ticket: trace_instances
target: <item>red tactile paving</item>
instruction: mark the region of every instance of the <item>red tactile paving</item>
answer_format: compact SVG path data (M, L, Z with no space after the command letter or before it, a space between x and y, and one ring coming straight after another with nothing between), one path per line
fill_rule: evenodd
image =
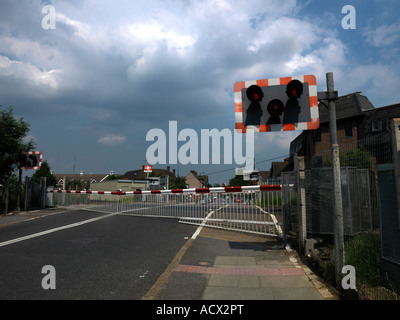
M178 265L174 271L179 272L197 273L208 274L231 275L245 275L268 276L296 276L305 275L304 271L300 268L252 268L234 267L230 268L226 267L206 267L202 266L182 265Z

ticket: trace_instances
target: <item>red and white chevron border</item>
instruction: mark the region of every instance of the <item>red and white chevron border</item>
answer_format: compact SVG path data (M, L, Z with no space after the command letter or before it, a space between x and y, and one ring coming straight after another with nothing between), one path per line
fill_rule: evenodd
M43 152L36 151L32 151L30 152L25 152L26 155L40 155L39 161L39 165L34 167L22 167L18 166L18 169L22 169L29 170L27 169L35 170L40 169L42 161L43 156Z
M317 129L319 126L319 120L318 99L316 79L315 75L304 75L302 76L298 76L277 78L265 79L261 80L243 81L236 82L234 86L235 121L235 128L238 133L246 133L249 128L243 125L242 104L242 89L250 87L251 85L266 86L283 85L287 84L292 80L298 80L303 83L308 83L309 89L310 110L311 118L310 122L297 123L279 124L251 125L251 130L254 132L288 131L299 130L308 130Z

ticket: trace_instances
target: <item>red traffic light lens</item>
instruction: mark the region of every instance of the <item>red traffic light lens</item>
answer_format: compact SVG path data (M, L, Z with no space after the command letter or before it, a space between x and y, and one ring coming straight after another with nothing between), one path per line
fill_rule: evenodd
M246 95L248 99L252 102L261 102L264 96L264 94L261 88L257 85L251 85L246 91Z
M293 80L289 82L286 88L286 93L289 98L300 98L303 92L303 84L298 80Z
M284 106L283 102L277 99L273 99L275 100L270 101L268 105L267 109L271 116L276 117L280 116L283 112L284 110Z

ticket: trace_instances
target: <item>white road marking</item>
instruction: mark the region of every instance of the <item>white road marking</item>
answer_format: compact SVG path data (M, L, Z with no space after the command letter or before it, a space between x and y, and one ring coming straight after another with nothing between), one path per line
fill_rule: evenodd
M207 221L211 216L214 212L221 210L221 209L226 207L230 205L226 205L223 207L221 207L217 209L210 212L204 219L200 225L197 229L196 231L192 236L192 238L193 240L197 238L197 237L200 233L202 229L205 225Z
M258 209L266 214L270 215L271 219L272 217L273 223L276 227L278 231L279 235L283 235L283 232L275 215L264 210L260 207L256 205L256 206Z
M79 226L93 222L116 215L116 213L112 213L106 215L95 218L90 219L67 225L64 226L51 229L37 233L22 237L3 242L0 243L0 247L6 246L15 243L41 236L55 232Z

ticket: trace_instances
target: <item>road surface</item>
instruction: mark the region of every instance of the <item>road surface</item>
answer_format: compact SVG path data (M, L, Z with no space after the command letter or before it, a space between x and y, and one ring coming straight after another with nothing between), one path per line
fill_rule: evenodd
M197 227L178 223L176 219L163 219L112 214L104 212L77 210L63 212L27 221L0 226L0 259L1 263L0 284L0 299L47 299L108 299L141 299L148 291L189 238L195 233ZM54 281L55 289L50 288Z

